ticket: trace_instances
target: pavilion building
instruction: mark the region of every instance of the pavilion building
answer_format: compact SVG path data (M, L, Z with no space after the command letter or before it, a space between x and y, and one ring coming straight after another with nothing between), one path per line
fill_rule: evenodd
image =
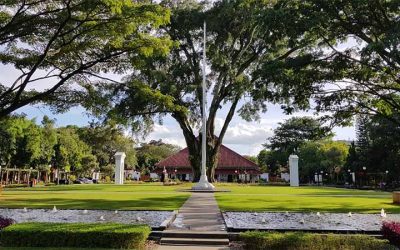
M257 182L261 173L258 165L223 145L221 145L219 154L217 167L215 171L215 179L220 182ZM177 153L157 163L155 167L155 172L159 175L163 173L164 169L167 171L169 178L177 178L184 181L192 181L193 177L192 168L189 159L189 153L187 147Z

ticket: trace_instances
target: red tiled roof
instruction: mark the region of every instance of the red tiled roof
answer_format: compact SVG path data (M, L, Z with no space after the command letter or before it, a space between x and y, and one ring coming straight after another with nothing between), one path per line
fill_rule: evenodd
M259 168L258 165L223 145L221 145L218 161L217 169L231 169L238 168L242 167L257 170L258 172ZM191 165L188 158L189 154L187 148L186 148L173 155L163 160L156 164L156 167L172 167L174 168L191 167Z

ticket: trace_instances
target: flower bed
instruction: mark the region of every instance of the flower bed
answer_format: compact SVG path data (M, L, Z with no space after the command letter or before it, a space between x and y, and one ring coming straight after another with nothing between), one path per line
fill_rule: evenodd
M0 216L0 230L4 229L4 228L9 226L15 223L15 221L13 219L4 217L2 216Z
M92 248L113 248L140 249L144 247L147 238L151 231L150 227L143 225L133 225L110 223L95 224L75 223L22 223L11 225L0 232L0 245L8 247L69 247Z
M382 233L384 238L390 241L390 243L398 247L400 247L400 223L398 222L383 222L382 229Z

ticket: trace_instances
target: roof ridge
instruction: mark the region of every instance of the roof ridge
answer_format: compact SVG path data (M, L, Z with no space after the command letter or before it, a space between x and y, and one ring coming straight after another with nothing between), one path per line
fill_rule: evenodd
M233 152L233 153L246 161L247 161L257 167L259 167L256 163L250 160L236 152L226 146L222 144L221 143L221 147L223 147L231 152Z

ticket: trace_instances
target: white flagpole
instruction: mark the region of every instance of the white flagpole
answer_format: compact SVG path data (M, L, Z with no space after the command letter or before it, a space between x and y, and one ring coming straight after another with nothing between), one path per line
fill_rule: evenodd
M207 98L206 93L206 22L204 22L203 53L203 65L202 72L203 70L202 92L202 146L202 153L201 172L201 176L199 181L193 188L193 189L198 190L208 190L212 191L215 187L210 183L208 181L206 170L206 136L207 132L206 127L207 119L206 102Z

